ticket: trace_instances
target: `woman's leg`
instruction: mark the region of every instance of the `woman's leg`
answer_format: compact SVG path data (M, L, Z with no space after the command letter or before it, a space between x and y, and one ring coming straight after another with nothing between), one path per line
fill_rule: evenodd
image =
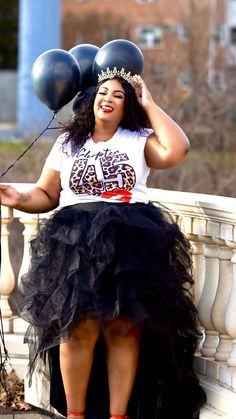
M77 413L84 412L85 408L86 393L93 361L93 354L96 342L100 332L100 323L94 319L87 319L79 324L74 330L72 335L69 340L60 345L60 365L66 397L68 413Z
M108 378L110 398L110 413L114 415L125 415L132 390L135 378L137 368L139 353L141 328L140 325L133 325L124 317L120 317L115 320L105 324L105 328L104 335L107 347Z

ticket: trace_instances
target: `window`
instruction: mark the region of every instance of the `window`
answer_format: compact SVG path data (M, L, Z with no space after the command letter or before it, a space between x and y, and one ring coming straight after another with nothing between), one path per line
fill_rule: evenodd
M177 80L177 85L179 89L187 91L188 90L191 88L192 79L190 71L186 70L180 73Z
M220 89L221 90L225 90L226 86L226 82L224 72L221 70L215 70L213 76L213 83L215 87Z
M79 44L84 43L85 39L84 41L84 33L81 31L77 31L75 38L75 41L76 45Z
M152 67L152 74L153 80L156 84L163 85L164 85L166 78L166 72L165 68L158 67L154 67L153 69Z
M230 27L230 43L235 45L236 43L236 27L232 27L231 29Z
M163 33L162 34L162 29L160 26L154 25L146 25L148 26L143 26L138 28L137 31L137 41L140 46L140 47L147 48L152 48L157 47L161 45Z
M214 38L216 42L221 44L222 45L224 44L225 34L225 30L224 25L216 25L214 32Z
M176 30L178 38L182 41L187 41L189 37L189 32L187 26L183 24L179 24L176 26Z
M176 34L177 28L176 30L176 25L174 24L168 24L166 23L162 25L162 28L165 33L170 34Z
M111 27L108 27L103 30L103 38L105 43L106 43L116 38L117 36L117 31L116 29Z

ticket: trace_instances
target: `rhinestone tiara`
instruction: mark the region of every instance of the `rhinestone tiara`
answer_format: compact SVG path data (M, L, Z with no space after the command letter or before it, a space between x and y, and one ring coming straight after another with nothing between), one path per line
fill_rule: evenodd
M126 80L129 83L134 87L135 87L135 82L133 79L133 77L130 71L128 72L127 73L123 67L120 71L116 68L118 67L114 67L111 71L109 67L107 67L105 71L103 69L99 75L98 73L98 82L102 81L106 79L111 79L115 77L115 76L119 76Z

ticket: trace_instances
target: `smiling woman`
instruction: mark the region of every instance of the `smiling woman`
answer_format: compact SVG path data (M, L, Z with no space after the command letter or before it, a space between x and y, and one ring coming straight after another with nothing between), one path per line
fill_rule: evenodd
M21 316L30 323L26 335L30 348L30 376L47 353L50 362L51 380L50 403L62 414L69 418L78 417L89 419L129 418L134 419L197 419L205 397L193 370L193 357L200 335L196 323L197 313L188 291L192 285L190 245L166 210L154 206L149 199L147 183L150 168L167 168L179 164L189 149L188 139L181 129L154 101L143 79L139 76L124 78L111 72L83 100L72 121L66 126L49 153L40 178L27 196L6 185L0 186L2 204L27 212L46 212L59 206L50 219L42 221L36 238L31 241L31 265L29 271L22 277L17 302Z
M94 103L95 127L93 134L93 139L96 143L96 141L106 140L112 137L116 131L118 127L124 116L125 110L125 91L119 81L115 79L111 80L108 80L101 85L98 90ZM103 133L101 137L101 132L104 128L105 139Z

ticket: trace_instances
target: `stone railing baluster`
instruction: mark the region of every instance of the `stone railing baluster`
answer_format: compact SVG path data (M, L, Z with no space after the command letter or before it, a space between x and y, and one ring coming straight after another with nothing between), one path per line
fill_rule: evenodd
M220 265L219 263L219 278L215 301L214 302L212 310L212 322L216 331L219 333L219 343L215 355L215 360L220 361L226 361L229 357L231 351L232 345L232 340L230 336L226 333L225 326L225 314L231 290L232 282L232 262L231 264L232 250L228 247L223 244L223 239L220 247L219 256Z
M3 320L3 324L4 332L12 332L12 312L11 308L9 304L9 299L10 295L14 288L15 284L15 278L13 270L11 263L9 252L9 235L8 226L12 218L12 210L2 206L1 211L2 218L1 221L1 262L0 285L0 294L1 312Z
M205 274L205 261L204 252L205 246L204 242L200 241L198 236L196 235L187 235L187 236L190 241L193 251L192 255L193 261L193 266L194 288L194 304L195 304L197 308L201 297L204 284Z
M193 276L194 280L193 299L194 304L198 308L199 303L202 293L204 284L205 274L205 263L204 250L205 246L203 242L199 240L197 235L188 234L187 236L190 241L193 251L192 255L193 263ZM198 318L198 327L202 334L202 338L199 338L199 342L197 350L198 354L200 350L204 341L204 328L200 323Z
M225 327L226 331L232 339L232 349L229 357L227 361L227 365L231 367L236 367L236 230L234 226L234 242L227 242L227 245L232 248L233 254L231 260L233 267L232 285L228 303L225 314Z
M205 245L204 255L205 257L205 275L204 284L201 297L198 305L199 319L201 324L205 329L205 337L204 342L201 349L201 355L208 357L214 357L218 343L218 334L215 330L213 325L211 316L212 314L212 309L216 294L218 284L219 274L219 245L213 242L211 237L200 237L199 238L204 241Z
M20 286L21 278L24 273L27 272L29 265L30 261L29 244L30 240L35 236L39 217L38 214L28 214L15 210L13 215L18 218L20 222L24 225L23 235L24 239L23 246L23 255L21 265L18 276L18 287ZM16 317L13 322L13 331L18 334L20 333L24 334L28 325L22 318Z
M21 278L21 277L28 269L30 261L29 246L30 248L30 240L36 235L36 231L39 217L38 214L24 214L20 216L19 220L24 226L23 234L24 238L24 245L23 256L20 270L18 276L18 285L19 285Z

